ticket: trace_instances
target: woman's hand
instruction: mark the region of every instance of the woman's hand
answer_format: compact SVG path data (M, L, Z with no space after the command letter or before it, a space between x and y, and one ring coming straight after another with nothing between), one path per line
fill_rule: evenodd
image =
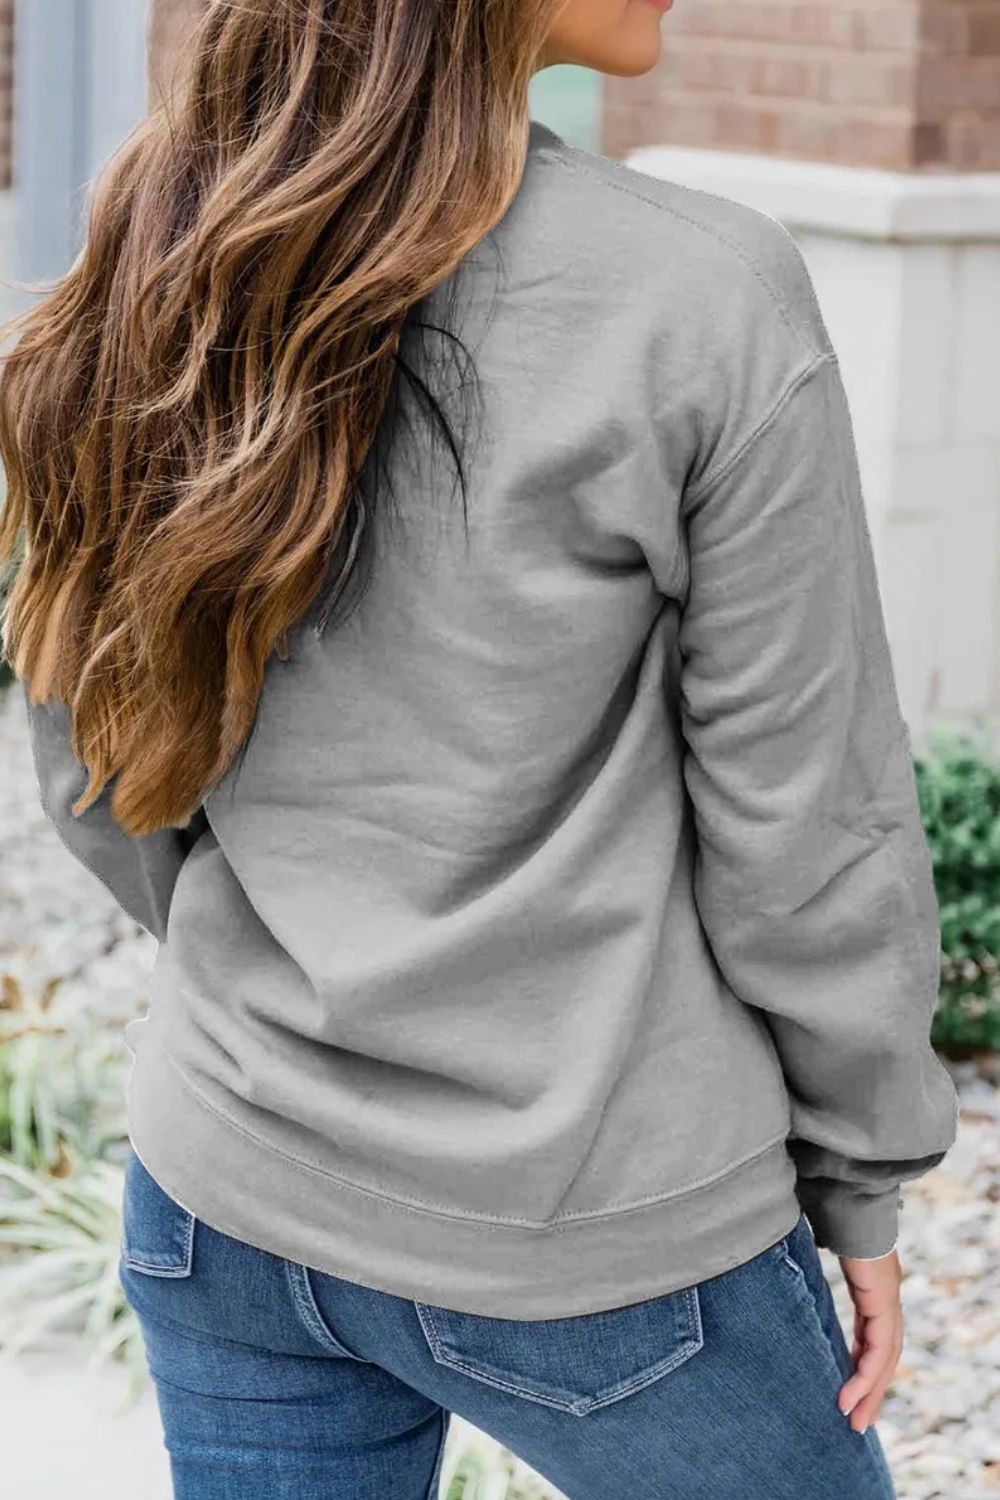
M850 1414L850 1425L859 1433L876 1420L886 1391L891 1381L901 1354L903 1338L903 1320L900 1295L901 1269L898 1254L894 1251L875 1260L839 1258L855 1311L852 1355L856 1371L842 1387L838 1400L841 1411Z

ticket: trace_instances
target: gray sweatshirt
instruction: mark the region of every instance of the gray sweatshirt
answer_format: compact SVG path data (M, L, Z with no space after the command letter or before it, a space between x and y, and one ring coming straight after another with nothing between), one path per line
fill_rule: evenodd
M449 319L475 358L483 412L467 452L468 534L449 468L424 427L388 447L396 522L377 522L372 583L353 614L330 624L315 604L291 633L289 659L272 658L247 752L184 828L130 840L109 817L108 792L78 820L68 810L87 778L71 753L64 705L30 706L34 758L46 809L68 846L159 941L147 1013L130 1022L129 1128L136 1151L167 1190L207 1224L275 1253L373 1287L475 1313L534 1319L607 1309L694 1283L743 1262L788 1232L803 1207L820 1243L845 1256L879 1256L895 1243L901 1183L936 1165L955 1138L957 1094L928 1041L939 976L939 911L887 640L841 373L797 246L776 221L730 201L658 180L569 144L534 121L520 189L506 215L421 310L427 322Z

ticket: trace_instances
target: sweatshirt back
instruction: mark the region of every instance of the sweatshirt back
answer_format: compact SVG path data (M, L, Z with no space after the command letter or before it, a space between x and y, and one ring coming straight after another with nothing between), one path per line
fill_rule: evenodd
M577 149L533 121L521 186L503 219L418 310L403 352L461 429L467 508L431 424L414 409L381 444L391 502L374 510L370 584L342 620L319 598L270 662L251 739L188 827L130 840L110 817L108 790L78 819L68 809L87 779L72 754L62 705L28 705L45 808L68 845L160 940L146 1013L129 1024L128 1126L136 1152L167 1191L209 1225L297 1262L404 1296L497 1317L549 1318L616 1307L694 1283L744 1261L788 1233L804 1207L819 1242L844 1255L880 1255L895 1242L901 1183L935 1165L955 1138L956 1092L928 1042L939 977L939 917L906 729L897 699L843 383L810 281L793 239L771 218ZM416 325L454 329L475 363L474 389L435 337Z

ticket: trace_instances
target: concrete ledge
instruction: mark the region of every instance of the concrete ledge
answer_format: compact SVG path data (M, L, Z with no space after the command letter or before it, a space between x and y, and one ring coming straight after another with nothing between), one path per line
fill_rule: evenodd
M865 168L846 167L748 153L654 145L631 152L624 159L629 166L658 177L742 201L793 228L834 235L883 241L1000 241L1000 173L901 173Z

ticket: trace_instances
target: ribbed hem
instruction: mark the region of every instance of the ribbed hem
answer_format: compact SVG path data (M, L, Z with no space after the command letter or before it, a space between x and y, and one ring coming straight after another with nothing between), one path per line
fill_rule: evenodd
M888 1254L897 1243L900 1190L898 1183L876 1193L866 1193L854 1184L826 1178L803 1178L798 1184L798 1194L818 1245L843 1258L876 1259Z
M486 1316L530 1319L564 1317L612 1309L695 1284L740 1265L790 1233L800 1217L793 1164L782 1139L704 1185L636 1207L531 1229L417 1208L308 1166L247 1132L204 1099L171 1059L146 1038L134 1059L126 1090L129 1133L135 1152L165 1190L206 1225L266 1251L353 1282L405 1298Z

